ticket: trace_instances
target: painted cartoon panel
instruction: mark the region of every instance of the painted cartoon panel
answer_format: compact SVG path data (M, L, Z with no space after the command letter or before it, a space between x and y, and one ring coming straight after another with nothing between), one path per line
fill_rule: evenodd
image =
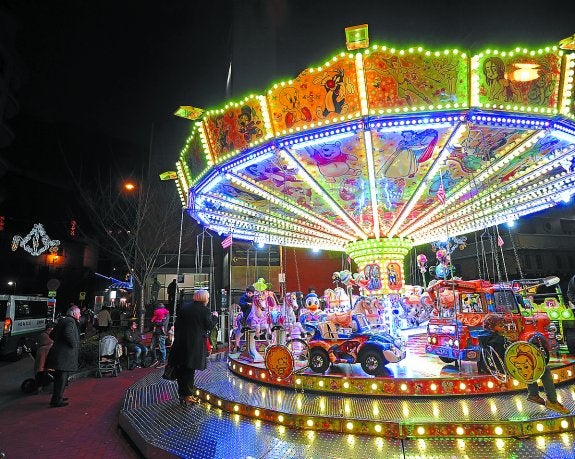
M351 115L355 118L360 116L360 104L355 61L353 55L346 55L330 62L320 70L314 69L307 69L290 82L276 85L267 93L267 100L271 115L272 126L277 136L312 123L329 119L338 119L343 115Z
M394 222L397 214L415 192L420 182L429 169L438 153L443 147L454 127L443 127L439 129L430 128L417 130L409 129L401 131L372 131L372 137L377 195L377 200L380 212L380 228L385 235Z
M193 128L191 135L185 149L181 155L181 159L188 171L187 171L190 175L189 179L195 178L205 170L208 166L208 157L205 155L210 153L209 152L205 152L202 145L199 129Z
M331 222L335 222L336 216L327 203L325 203L319 195L315 193L308 183L298 176L299 170L290 165L278 155L258 163L251 164L244 168L239 170L239 174L257 182L258 187L277 195L288 202L298 207L312 211L325 217Z
M518 142L531 135L534 131L525 131L513 129L503 129L496 131L484 126L474 126L469 130L465 131L445 161L446 167L442 168L441 180L438 173L430 180L428 188L420 198L418 202L413 208L402 226L403 229L408 228L422 216L426 214L430 209L441 204L437 196L442 181L445 193L448 197L460 182L466 183L471 182L473 186L471 190L460 197L459 202L466 201L473 198L492 183L488 181L474 181L475 174L486 167L491 161L498 160L504 153L507 145ZM436 219L443 218L439 214Z
M373 231L373 219L371 213L371 205L367 173L367 162L365 154L363 137L361 133L357 134L350 132L347 137L341 137L336 140L316 143L294 148L292 152L296 160L303 164L307 171L339 206L365 230L370 233Z
M206 129L208 140L213 157L216 162L222 157L237 150L242 150L252 145L263 141L266 135L261 106L257 98L253 97L245 100L240 104L235 104L222 111L213 112L209 112L204 119L204 124Z
M389 262L386 267L387 281L387 285L390 290L397 291L401 290L403 286L402 272L400 264L395 262Z
M475 76L478 80L478 100L479 106L491 107L495 105L517 110L528 106L554 110L558 109L558 97L561 60L558 54L550 53L543 54L533 53L502 53L496 54L488 53L475 57L476 63Z
M422 50L401 54L385 49L380 51L373 51L364 59L364 67L369 109L376 110L420 106L439 105L444 107L448 104L453 107L467 105L468 71L468 64L462 54L449 51L445 53L433 53Z

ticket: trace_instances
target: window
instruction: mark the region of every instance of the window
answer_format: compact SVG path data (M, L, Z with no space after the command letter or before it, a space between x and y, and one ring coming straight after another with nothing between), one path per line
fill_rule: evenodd
M525 254L527 255L524 255L524 264L526 269L532 269L531 259L529 255Z
M539 254L538 253L535 257L536 267L538 269L542 269L543 267L542 256Z
M15 300L15 319L26 319L47 318L47 304L46 300L33 300L29 301L23 300Z

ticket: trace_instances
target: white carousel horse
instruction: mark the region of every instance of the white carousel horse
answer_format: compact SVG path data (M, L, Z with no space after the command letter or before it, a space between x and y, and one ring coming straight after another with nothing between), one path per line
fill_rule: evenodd
M368 320L375 323L379 317L378 313L371 299L364 297L360 297L355 301L353 309L342 312L335 312L327 314L327 321L334 323L337 326L347 328L351 327L352 321L352 316L355 314L364 314Z
M297 300L297 296L295 292L286 293L284 300L282 304L282 315L283 321L282 325L286 328L286 330L292 337L297 336L305 336L305 330L300 322L298 322L296 316L295 312L298 307Z
M273 302L273 292L264 291L253 297L252 308L246 320L246 325L255 330L256 340L260 337L263 332L266 332L266 337L271 336L271 332L269 314L269 307Z
M253 297L252 308L244 322L243 312L236 313L233 320L233 327L230 335L230 352L238 351L242 334L242 329L244 325L255 330L255 335L258 339L265 330L266 338L271 336L270 320L268 310L268 304L273 304L273 296L271 300L269 294L261 295L266 292L261 292ZM231 337L233 334L233 342ZM233 349L231 344L234 344Z

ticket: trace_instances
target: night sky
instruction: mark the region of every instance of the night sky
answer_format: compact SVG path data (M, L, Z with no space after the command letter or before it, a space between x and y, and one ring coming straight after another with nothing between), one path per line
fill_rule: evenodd
M575 8L561 9L570 2L551 1L495 2L425 2L282 0L194 1L190 0L156 1L110 0L90 1L75 0L53 1L12 0L0 2L0 39L15 59L18 70L18 88L12 92L20 104L19 114L6 121L16 139L0 151L0 175L44 180L51 185L46 190L68 187L62 158L87 170L110 160L122 170L137 170L151 163L153 172L172 169L189 130L189 122L172 115L179 104L213 108L225 104L227 94L236 100L252 92L262 93L274 82L295 76L306 67L319 64L345 48L345 26L368 23L371 42L403 48L418 44L436 50L452 46L472 53L489 47L512 48L517 45L537 47L553 44L575 32ZM14 199L5 182L0 188L0 210ZM230 58L232 62L232 86L225 88ZM19 200L18 208L34 206L33 200Z

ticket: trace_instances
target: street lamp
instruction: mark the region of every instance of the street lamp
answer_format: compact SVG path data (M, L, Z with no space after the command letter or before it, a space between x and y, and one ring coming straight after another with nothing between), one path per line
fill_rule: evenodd
M176 307L178 300L179 295L180 271L180 267L182 244L183 227L184 215L187 208L182 206L181 209L180 221L179 238L177 259L176 274L176 289L174 302L173 309L173 316L174 324L176 319L177 311L176 313L177 308ZM167 171L160 174L159 177L161 181L173 181L178 179L177 173L174 171Z
M18 284L14 281L8 281L8 285L12 287L12 293L14 296L15 292L16 284Z

